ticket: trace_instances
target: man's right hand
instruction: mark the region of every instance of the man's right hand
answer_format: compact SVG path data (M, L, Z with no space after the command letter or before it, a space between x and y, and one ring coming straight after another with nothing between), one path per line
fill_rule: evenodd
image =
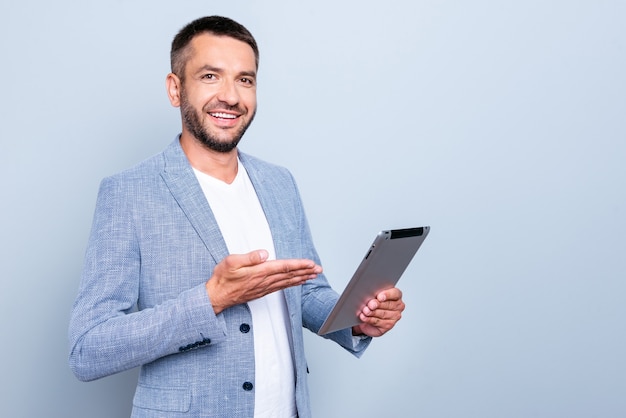
M315 264L312 260L302 259L272 260L268 261L268 252L264 250L258 250L245 254L236 254L227 256L215 267L213 275L206 283L206 289L210 300L216 314L230 307L250 301L285 288L302 284L308 280L315 278L322 270L321 266Z

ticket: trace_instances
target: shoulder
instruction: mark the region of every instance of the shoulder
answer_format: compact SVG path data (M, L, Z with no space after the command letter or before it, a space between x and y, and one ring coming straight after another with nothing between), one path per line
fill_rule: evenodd
M173 172L179 171L183 167L188 166L188 162L185 158L177 138L171 144L160 152L140 162L133 166L122 171L106 177L102 182L140 183L154 179L159 178L161 174L169 168Z
M116 196L126 196L123 198L132 201L139 199L145 199L147 195L152 195L156 193L164 187L162 175L167 169L173 165L171 155L176 153L176 147L177 141L159 153L148 158L131 167L119 172L106 177L101 181L99 193Z

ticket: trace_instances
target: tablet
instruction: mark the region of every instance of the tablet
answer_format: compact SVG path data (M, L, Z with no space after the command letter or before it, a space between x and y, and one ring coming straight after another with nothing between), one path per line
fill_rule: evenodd
M321 335L347 328L361 323L358 315L367 301L373 298L382 290L394 287L406 269L429 232L430 226L423 227L381 231L376 237L336 304L317 333Z

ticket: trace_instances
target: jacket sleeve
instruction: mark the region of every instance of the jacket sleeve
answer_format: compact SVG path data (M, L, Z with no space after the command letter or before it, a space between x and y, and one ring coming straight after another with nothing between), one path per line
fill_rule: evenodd
M302 298L303 325L314 333L318 332L326 318L334 306L339 296L330 286L325 276L322 274L315 279L310 281L303 285ZM372 341L372 337L357 336L353 336L350 328L326 334L321 337L332 340L357 357L361 357L365 350Z
M140 289L140 278L142 267L142 254L138 238L136 216L129 202L133 200L128 187L119 178L107 178L101 183L78 294L72 309L69 330L70 355L69 360L71 369L80 380L89 381L147 363L164 356L189 350L202 346L220 343L225 337L226 328L222 315L215 315L206 292L204 284L196 285L157 305L138 310L137 305Z
M332 289L324 274L320 274L316 279L306 282L302 287L302 302L303 326L315 333L317 333L337 301L339 297L336 291ZM372 337L353 336L350 328L324 335L323 338L332 340L357 357L361 357L365 350L372 341ZM314 246L311 233L296 183L292 178L297 200L299 222L300 240L305 258L309 258L322 265Z

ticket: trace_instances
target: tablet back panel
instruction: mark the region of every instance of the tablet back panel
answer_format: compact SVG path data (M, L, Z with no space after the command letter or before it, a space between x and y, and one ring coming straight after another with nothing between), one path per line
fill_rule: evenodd
M318 332L321 335L342 329L348 328L360 323L358 314L367 301L373 298L382 290L394 287L406 269L429 232L430 227L420 227L404 229L381 231L377 236L335 306Z

